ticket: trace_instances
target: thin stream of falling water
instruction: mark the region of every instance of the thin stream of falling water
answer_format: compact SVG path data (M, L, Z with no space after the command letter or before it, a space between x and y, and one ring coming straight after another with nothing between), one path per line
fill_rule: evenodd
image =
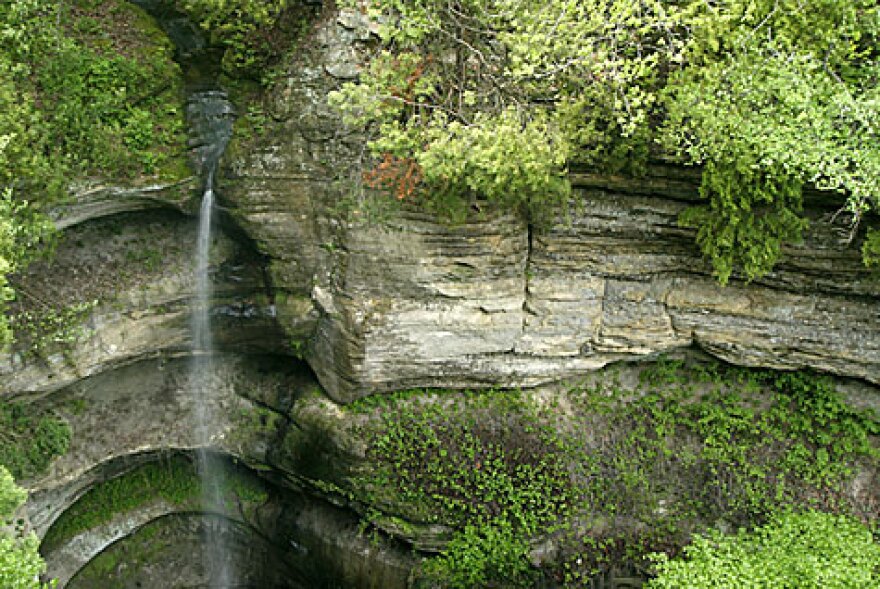
M198 151L201 166L207 173L200 211L195 264L195 283L196 290L191 313L192 345L191 385L196 399L193 418L196 452L202 490L202 507L205 514L202 553L208 585L211 589L224 589L234 586L236 579L236 565L233 554L224 543L226 515L224 492L226 487L224 463L219 453L211 450L216 444L215 436L222 432L223 415L219 413L217 384L213 377L213 346L210 316L212 289L209 269L214 200L213 172L231 134L233 110L224 93L213 90L196 94L190 100L188 114L195 133L203 142Z
M211 286L208 271L212 216L214 196L211 177L209 177L200 208L198 237L197 239L195 275L196 279L196 299L192 314L193 351L197 359L210 363L210 355L213 346L210 325L209 309L211 294Z
M225 478L222 461L209 450L212 443L212 434L218 421L213 409L213 392L211 378L213 371L213 349L210 319L210 301L212 293L209 271L209 259L214 195L211 176L209 175L200 210L198 238L196 252L196 294L192 317L193 345L192 382L198 400L194 410L198 466L202 490L202 503L205 511L223 514L224 506L223 493ZM232 585L234 567L231 554L226 550L221 535L208 526L202 546L203 556L211 588L224 588Z

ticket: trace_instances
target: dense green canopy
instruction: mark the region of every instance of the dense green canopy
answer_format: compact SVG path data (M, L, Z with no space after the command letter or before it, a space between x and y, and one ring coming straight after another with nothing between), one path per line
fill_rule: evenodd
M347 6L367 10L381 22L382 45L358 83L348 84L332 98L356 125L369 124L374 133L370 147L383 163L366 179L374 186L392 189L398 198L417 198L442 211L460 216L474 195L537 214L569 197L565 166L574 161L600 169L636 171L652 156L703 167L702 193L708 204L688 212L681 221L697 228L699 245L712 260L722 283L737 269L749 280L769 271L779 256L781 243L797 240L806 224L801 215L803 186L812 185L829 191L841 208L853 234L869 212L880 206L880 50L880 9L873 0L640 0L372 0L368 2L349 0ZM874 231L864 248L866 262L876 261L880 247L880 232Z

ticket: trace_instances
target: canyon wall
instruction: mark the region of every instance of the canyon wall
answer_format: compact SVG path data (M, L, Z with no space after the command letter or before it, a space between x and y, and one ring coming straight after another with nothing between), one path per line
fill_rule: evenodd
M811 225L803 244L786 248L783 260L771 274L750 284L734 279L728 287L719 286L696 246L694 233L678 226L678 213L698 200L698 172L657 164L643 178L614 178L576 172L571 208L549 227L530 227L519 217L483 208L455 227L405 206L378 225L363 219L369 214L351 203L358 175L363 172L363 144L357 129L347 129L326 102L327 93L355 76L370 44L369 22L345 14L323 22L268 101L273 127L227 157L223 195L234 217L268 258L272 287L299 302L294 309L279 304L279 324L298 327L313 313L319 316L315 330L305 339L306 356L330 396L344 402L377 392L424 386L471 387L484 385L529 386L572 377L612 362L693 346L736 364L784 369L808 368L880 382L880 281L860 264L859 239L846 244L830 219L834 212L816 195L809 195ZM307 296L314 307L305 315Z
M282 546L294 569L305 566L301 543L331 562L345 551L346 582L404 586L413 560L398 545L371 545L358 535L349 503L320 484L344 485L350 465L365 455L338 406L366 396L417 387L534 387L584 377L609 364L694 348L732 364L788 370L809 368L857 380L864 404L877 406L876 384L880 384L880 279L861 265L858 239L844 243L819 195L809 195L811 225L803 244L787 247L779 267L761 280L719 286L695 244L693 232L679 227L678 213L698 200L696 171L657 164L642 178L607 177L581 171L572 174L574 191L570 209L548 226L530 226L522 218L476 203L467 221L452 226L407 204L375 223L359 195L364 147L362 130L347 128L327 103L327 93L357 76L373 45L372 25L358 15L324 10L262 105L270 120L260 135L235 137L216 182L222 226L212 250L213 323L222 360L217 367L218 411L228 417L215 434L215 448L241 467L263 475L270 499L242 513L238 524ZM18 348L0 358L2 397L56 412L72 426L71 448L43 474L24 482L32 493L27 509L32 526L42 537L68 508L98 485L166 455L192 452L193 436L182 420L195 402L186 383L197 203L200 182L196 178L175 186L84 188L56 217L64 233L54 261L35 265L21 281L32 294L64 304L89 303L83 332L73 348L56 347L39 356ZM72 546L49 554L50 573L70 580L97 555L155 520L193 508L157 500L87 533ZM270 523L278 513L299 535L285 535ZM422 545L447 531L420 531ZM321 537L323 527L344 538ZM173 522L193 533L195 523Z

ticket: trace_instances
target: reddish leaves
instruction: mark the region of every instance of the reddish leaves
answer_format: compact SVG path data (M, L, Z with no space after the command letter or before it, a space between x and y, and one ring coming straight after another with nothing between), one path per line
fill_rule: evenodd
M423 174L420 166L413 158L400 158L389 153L385 153L383 159L376 168L364 174L364 182L371 188L387 191L400 201L412 197L423 178Z

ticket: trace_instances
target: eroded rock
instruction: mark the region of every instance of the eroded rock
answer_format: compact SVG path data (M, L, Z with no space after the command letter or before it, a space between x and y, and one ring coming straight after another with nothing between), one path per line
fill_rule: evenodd
M786 248L784 258L773 273L749 285L734 278L726 289L717 284L695 243L693 232L679 226L677 219L684 207L699 201L695 171L654 165L642 179L574 174L575 191L570 216L549 228L531 228L521 219L488 210L474 213L463 226L452 226L407 208L382 224L365 223L359 209L340 205L356 198L356 186L365 166L361 130L347 128L327 103L327 95L342 83L327 71L344 61L356 69L370 43L361 25L330 16L323 19L270 97L270 109L278 121L264 136L228 154L223 185L235 217L268 257L274 287L312 300L321 318L305 353L328 393L339 401L415 386L531 386L577 376L619 359L634 359L694 345L732 363L788 369L807 367L880 383L880 282L860 265L858 243L841 244L820 197L809 204L813 223L804 244ZM286 311L278 309L281 325L298 323L285 320Z

